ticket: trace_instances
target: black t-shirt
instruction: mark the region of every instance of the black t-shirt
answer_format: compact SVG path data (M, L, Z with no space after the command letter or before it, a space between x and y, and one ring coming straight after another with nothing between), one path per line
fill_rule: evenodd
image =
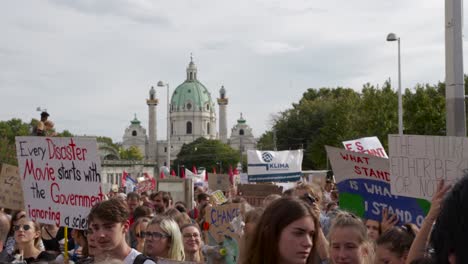
M38 258L29 257L31 258L25 258L24 260L28 263L34 263L42 261L52 261L56 259L57 255L55 254L50 253L45 251L43 251L36 257Z

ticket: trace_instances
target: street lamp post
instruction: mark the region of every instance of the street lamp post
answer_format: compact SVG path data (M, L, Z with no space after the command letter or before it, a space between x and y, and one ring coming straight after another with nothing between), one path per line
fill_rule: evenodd
M401 69L400 48L400 37L397 37L395 33L389 33L387 37L387 41L397 41L398 43L398 123L399 135L403 135L403 113L402 98L401 77Z
M166 165L169 169L170 170L171 146L170 139L170 113L169 94L169 84L161 81L160 80L157 84L158 87L162 87L166 86L167 90L167 165Z

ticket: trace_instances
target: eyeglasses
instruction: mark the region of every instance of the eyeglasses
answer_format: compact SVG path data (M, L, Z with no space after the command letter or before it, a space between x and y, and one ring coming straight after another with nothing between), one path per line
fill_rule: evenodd
M197 238L201 236L200 235L199 233L195 233L189 234L191 233L185 233L187 234L183 234L183 237L187 239L189 239L193 237L193 238Z
M27 224L23 225L14 225L14 231L19 231L21 227L24 231L29 231L27 230L31 229L31 226Z
M141 235L143 234L143 237L153 239L157 241L161 240L163 238L168 238L172 236L158 232L150 232L146 231L148 232L141 232L140 236Z

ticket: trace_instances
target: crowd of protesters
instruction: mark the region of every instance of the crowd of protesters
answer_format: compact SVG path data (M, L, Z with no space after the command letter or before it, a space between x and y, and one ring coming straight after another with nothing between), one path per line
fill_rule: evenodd
M382 221L360 219L353 214L340 209L338 195L333 182L329 179L321 186L317 184L301 183L279 195L271 195L265 198L261 207L249 206L242 197L229 197L231 202L241 203L243 228L239 242L240 253L236 260L242 264L281 263L315 263L356 264L379 263L389 264L418 263L468 263L468 255L464 249L468 242L468 186L468 177L464 177L452 187L440 182L427 215L420 228L410 223L397 226L398 218L387 211L383 212ZM68 252L64 252L65 233L62 227L40 224L29 219L24 211L12 212L6 209L0 212L0 263L100 263L151 264L163 259L204 263L208 260L203 251L204 242L202 229L207 209L213 202L208 193L200 187L195 187L195 208L189 208L181 201L173 201L170 192L161 191L150 193L109 193L107 199L95 205L88 215L88 228L84 230L71 230L68 234Z

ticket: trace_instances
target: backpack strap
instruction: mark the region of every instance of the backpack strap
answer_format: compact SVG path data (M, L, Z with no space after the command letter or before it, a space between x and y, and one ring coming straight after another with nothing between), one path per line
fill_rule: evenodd
M142 264L147 260L153 260L150 257L146 256L143 254L139 254L135 259L133 262L133 264Z

